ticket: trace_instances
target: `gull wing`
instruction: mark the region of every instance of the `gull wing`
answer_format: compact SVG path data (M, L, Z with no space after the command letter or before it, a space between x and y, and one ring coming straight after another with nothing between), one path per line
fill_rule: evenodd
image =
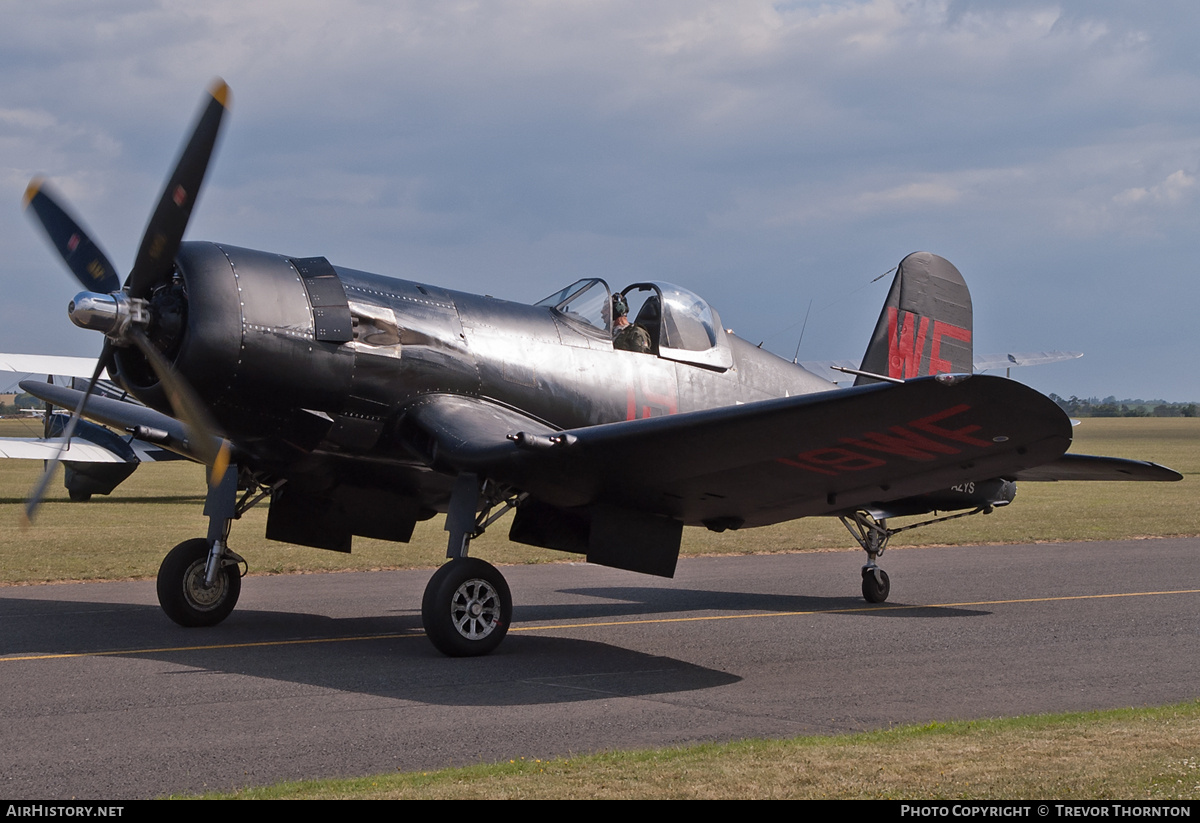
M955 375L913 379L902 384L879 383L798 397L559 431L516 410L476 398L435 395L408 411L410 423L420 431L436 468L473 473L512 485L553 506L572 507L604 504L670 517L688 524L758 526L813 515L830 514L932 492L961 482L1014 475L1059 460L1071 443L1071 421L1052 401L1026 386L999 377Z

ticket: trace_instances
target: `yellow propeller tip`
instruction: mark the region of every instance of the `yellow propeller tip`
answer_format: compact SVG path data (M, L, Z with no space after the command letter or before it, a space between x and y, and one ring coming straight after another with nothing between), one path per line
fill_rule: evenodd
M214 99L224 107L228 108L231 93L228 84L220 78L215 78L209 88L209 92Z
M229 465L229 451L228 444L223 441L213 464L210 475L210 484L215 487L219 485Z
M28 185L23 196L23 208L28 208L31 202L39 192L45 181L45 178L41 176L35 176Z

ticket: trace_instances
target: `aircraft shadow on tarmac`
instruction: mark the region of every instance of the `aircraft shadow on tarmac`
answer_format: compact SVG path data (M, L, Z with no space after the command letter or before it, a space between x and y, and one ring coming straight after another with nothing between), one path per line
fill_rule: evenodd
M0 597L0 619L8 629L0 634L0 655L11 657L35 655L104 655L119 659L151 659L180 666L176 674L220 672L443 705L536 705L708 689L738 682L741 677L665 656L651 655L592 640L521 632L522 624L636 617L641 615L725 612L813 612L910 619L916 618L980 616L989 612L966 608L867 607L857 599L635 586L604 586L558 590L563 596L597 598L603 601L520 606L515 610L513 635L503 649L486 658L445 659L423 640L420 615L414 608L380 616L336 618L315 614L244 609L214 628L187 630L173 625L152 605ZM0 672L12 676L23 662L0 663Z
M0 655L95 653L132 646L157 647L192 646L219 643L280 642L299 639L327 640L336 637L400 634L424 635L418 608L393 609L391 614L336 619L322 614L245 609L229 619L237 631L227 632L216 629L182 629L163 619L156 607L127 603L5 597L0 588L0 619L7 629L0 633ZM587 597L601 602L574 602L519 606L514 609L513 628L518 630L526 623L628 618L657 614L704 616L712 612L819 613L906 619L982 616L992 613L988 609L893 603L875 607L853 597L834 597L643 586L599 586L557 589L558 593L573 598Z
M186 631L165 620L155 606L145 605L0 598L0 618L8 628L0 636L0 657L75 655L133 661L152 660L177 667L142 675L143 667L132 665L126 681L134 688L139 678L223 673L440 705L486 706L533 705L694 691L737 683L741 677L668 657L646 654L591 640L515 633L501 651L484 658L450 659L442 656L424 640L419 614L355 618L332 618L318 615L242 610L217 627ZM31 661L0 661L0 679L11 683ZM172 680L171 692L182 688L179 680ZM146 689L163 689L147 682Z
M990 610L959 607L934 607L890 601L885 605L871 605L856 597L827 597L699 589L659 588L651 586L597 587L559 589L561 594L604 599L603 603L515 607L514 626L519 620L538 621L573 619L630 617L647 614L670 613L741 612L851 614L876 618L943 618L988 615Z

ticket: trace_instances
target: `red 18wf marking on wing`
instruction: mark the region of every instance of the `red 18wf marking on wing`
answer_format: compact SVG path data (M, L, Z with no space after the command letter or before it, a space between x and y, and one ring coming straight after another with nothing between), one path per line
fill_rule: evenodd
M992 442L971 436L982 428L974 424L952 429L938 424L942 421L969 411L971 406L959 404L941 412L911 421L905 426L891 426L887 432L867 432L857 438L841 438L839 442L855 446L859 449L893 455L916 461L928 461L936 459L937 454L947 455L960 453L963 449L950 444L958 443L981 447L990 447ZM862 470L886 465L888 460L847 448L830 447L807 451L788 458L777 458L780 463L813 472L833 476L845 472Z

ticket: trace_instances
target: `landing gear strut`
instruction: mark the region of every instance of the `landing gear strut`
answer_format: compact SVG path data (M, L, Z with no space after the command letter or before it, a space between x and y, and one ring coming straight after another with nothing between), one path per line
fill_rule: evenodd
M505 637L511 620L512 608L511 594L503 575L493 566L477 558L468 557L470 540L481 535L496 520L525 497L480 479L474 474L464 473L458 477L453 490L445 529L450 533L447 554L450 560L435 573L427 585L422 602L422 619L426 634L435 647L445 655L455 657L486 655L494 650ZM500 504L502 509L492 516L491 509Z
M887 528L885 519L876 520L867 512L855 511L851 517L843 516L838 517L854 538L867 553L868 561L862 568L862 593L865 600L870 603L880 603L885 602L890 592L890 580L886 572L877 565L877 560L885 551L889 538L894 532Z
M839 519L868 555L868 561L862 568L862 593L865 600L871 603L884 603L890 592L890 581L888 575L877 564L877 560L883 553L891 536L904 531L977 514L989 514L994 508L990 505L983 505L970 511L939 517L894 529L888 528L884 518L877 519L863 510L855 511L851 516L839 515Z

